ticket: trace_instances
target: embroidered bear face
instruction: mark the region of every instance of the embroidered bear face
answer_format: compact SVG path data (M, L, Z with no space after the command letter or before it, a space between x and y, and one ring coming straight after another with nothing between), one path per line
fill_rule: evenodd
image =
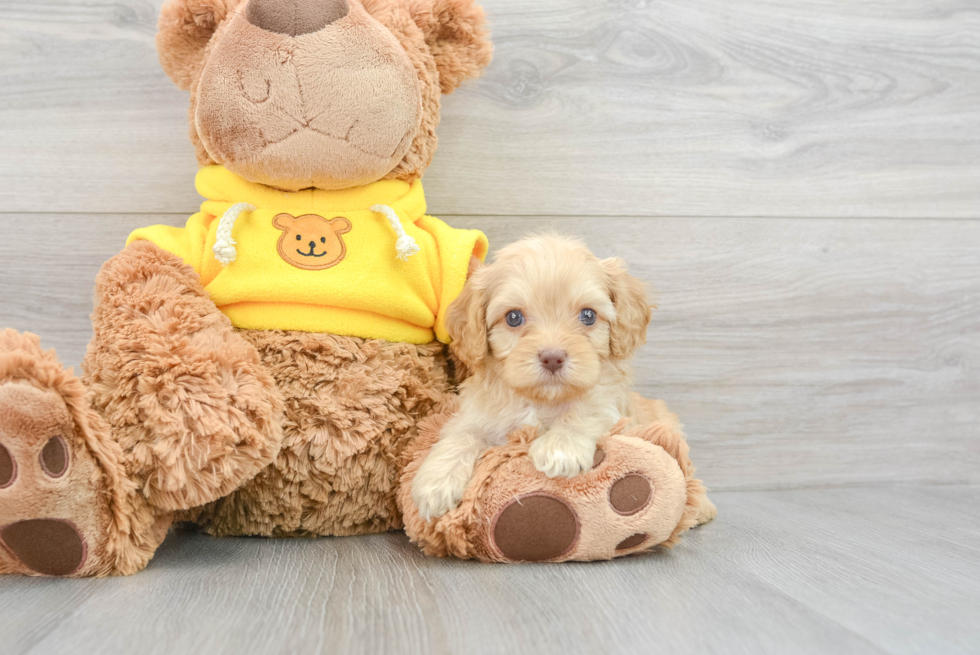
M346 255L346 246L341 236L351 230L351 223L347 218L337 217L329 220L316 214L308 214L295 217L287 213L280 213L273 218L273 225L283 232L277 244L278 253L282 259L293 266L307 270L320 270L332 267L341 262Z

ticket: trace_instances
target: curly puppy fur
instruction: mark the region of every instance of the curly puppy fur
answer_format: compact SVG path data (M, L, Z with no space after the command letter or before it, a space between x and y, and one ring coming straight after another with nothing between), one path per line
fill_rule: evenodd
M492 264L478 269L468 281L460 297L450 306L446 322L456 352L468 365L474 374L460 385L461 409L445 424L442 435L413 482L413 498L423 515L436 518L451 509L462 495L475 462L484 449L505 444L507 435L522 425L538 425L541 433L529 451L536 468L550 477L571 477L592 467L596 441L623 417L631 416L632 352L645 341L651 308L641 281L629 276L620 259L599 260L579 240L547 234L512 243L498 253ZM591 312L591 323L582 322L583 312ZM520 323L509 324L506 317L514 315Z

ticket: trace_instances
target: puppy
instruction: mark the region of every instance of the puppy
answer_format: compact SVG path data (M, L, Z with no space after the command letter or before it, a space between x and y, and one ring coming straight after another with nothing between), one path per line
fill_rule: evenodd
M592 467L596 441L624 417L632 416L630 354L645 341L651 310L642 282L628 275L620 259L599 260L578 240L550 235L519 241L500 251L491 265L475 269L458 299L448 309L446 323L455 355L473 374L460 385L461 410L446 422L436 443L421 466L412 484L412 496L423 518L430 521L457 506L471 478L477 458L485 449L505 444L509 433L523 426L535 426L539 434L528 450L535 468L550 477L575 475Z

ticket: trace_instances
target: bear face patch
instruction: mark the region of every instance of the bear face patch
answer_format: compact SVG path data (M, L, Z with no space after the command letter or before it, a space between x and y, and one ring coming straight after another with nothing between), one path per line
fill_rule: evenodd
M346 246L341 236L351 230L351 222L345 217L336 217L329 220L316 214L308 214L295 217L287 213L280 213L273 218L273 225L282 232L277 245L278 252L281 258L292 266L307 270L322 270L339 264L346 255Z

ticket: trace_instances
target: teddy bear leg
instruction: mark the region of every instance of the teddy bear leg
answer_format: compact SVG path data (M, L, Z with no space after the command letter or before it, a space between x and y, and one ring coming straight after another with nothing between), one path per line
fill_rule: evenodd
M208 505L191 518L209 534L294 535L353 535L379 532L403 527L395 498L403 449L416 436L418 423L451 396L442 345L438 344L415 345L324 334L296 332L242 331L243 336L257 347L265 363L280 385L286 400L282 448L274 463L230 495Z
M671 411L663 400L646 398L634 392L633 397L633 405L637 425L650 425L661 421L667 429L666 434L672 437L664 441L662 445L679 461L684 471L690 471L689 477L693 477L694 467L688 455L688 448L682 432L682 426L676 414ZM707 495L707 490L699 480L691 479L688 483L688 503L694 510L695 525L701 525L715 519L718 510Z
M120 451L104 421L89 407L84 386L70 371L65 371L52 351L42 352L38 337L8 330L0 332L0 573L81 577L134 573L144 568L163 538L170 522L167 516L157 516L136 492L136 485L126 477Z
M687 456L687 445L676 421L665 415L661 420L599 439L592 469L572 478L548 478L536 470L527 454L533 431L512 436L511 444L485 452L478 462L472 480L459 506L432 522L422 521L411 499L410 482L436 437L443 418L423 424L418 442L411 447L398 494L408 535L429 554L505 562L587 560L608 559L645 550L657 545L671 547L683 532L714 512Z
M104 265L96 280L96 304L93 316L94 335L84 360L85 382L92 395L93 406L105 418L121 448L129 477L136 481L150 504L163 511L185 510L223 497L250 479L273 460L280 449L282 402L274 381L261 362L256 348L243 339L207 295L196 272L179 258L148 242L135 242Z

